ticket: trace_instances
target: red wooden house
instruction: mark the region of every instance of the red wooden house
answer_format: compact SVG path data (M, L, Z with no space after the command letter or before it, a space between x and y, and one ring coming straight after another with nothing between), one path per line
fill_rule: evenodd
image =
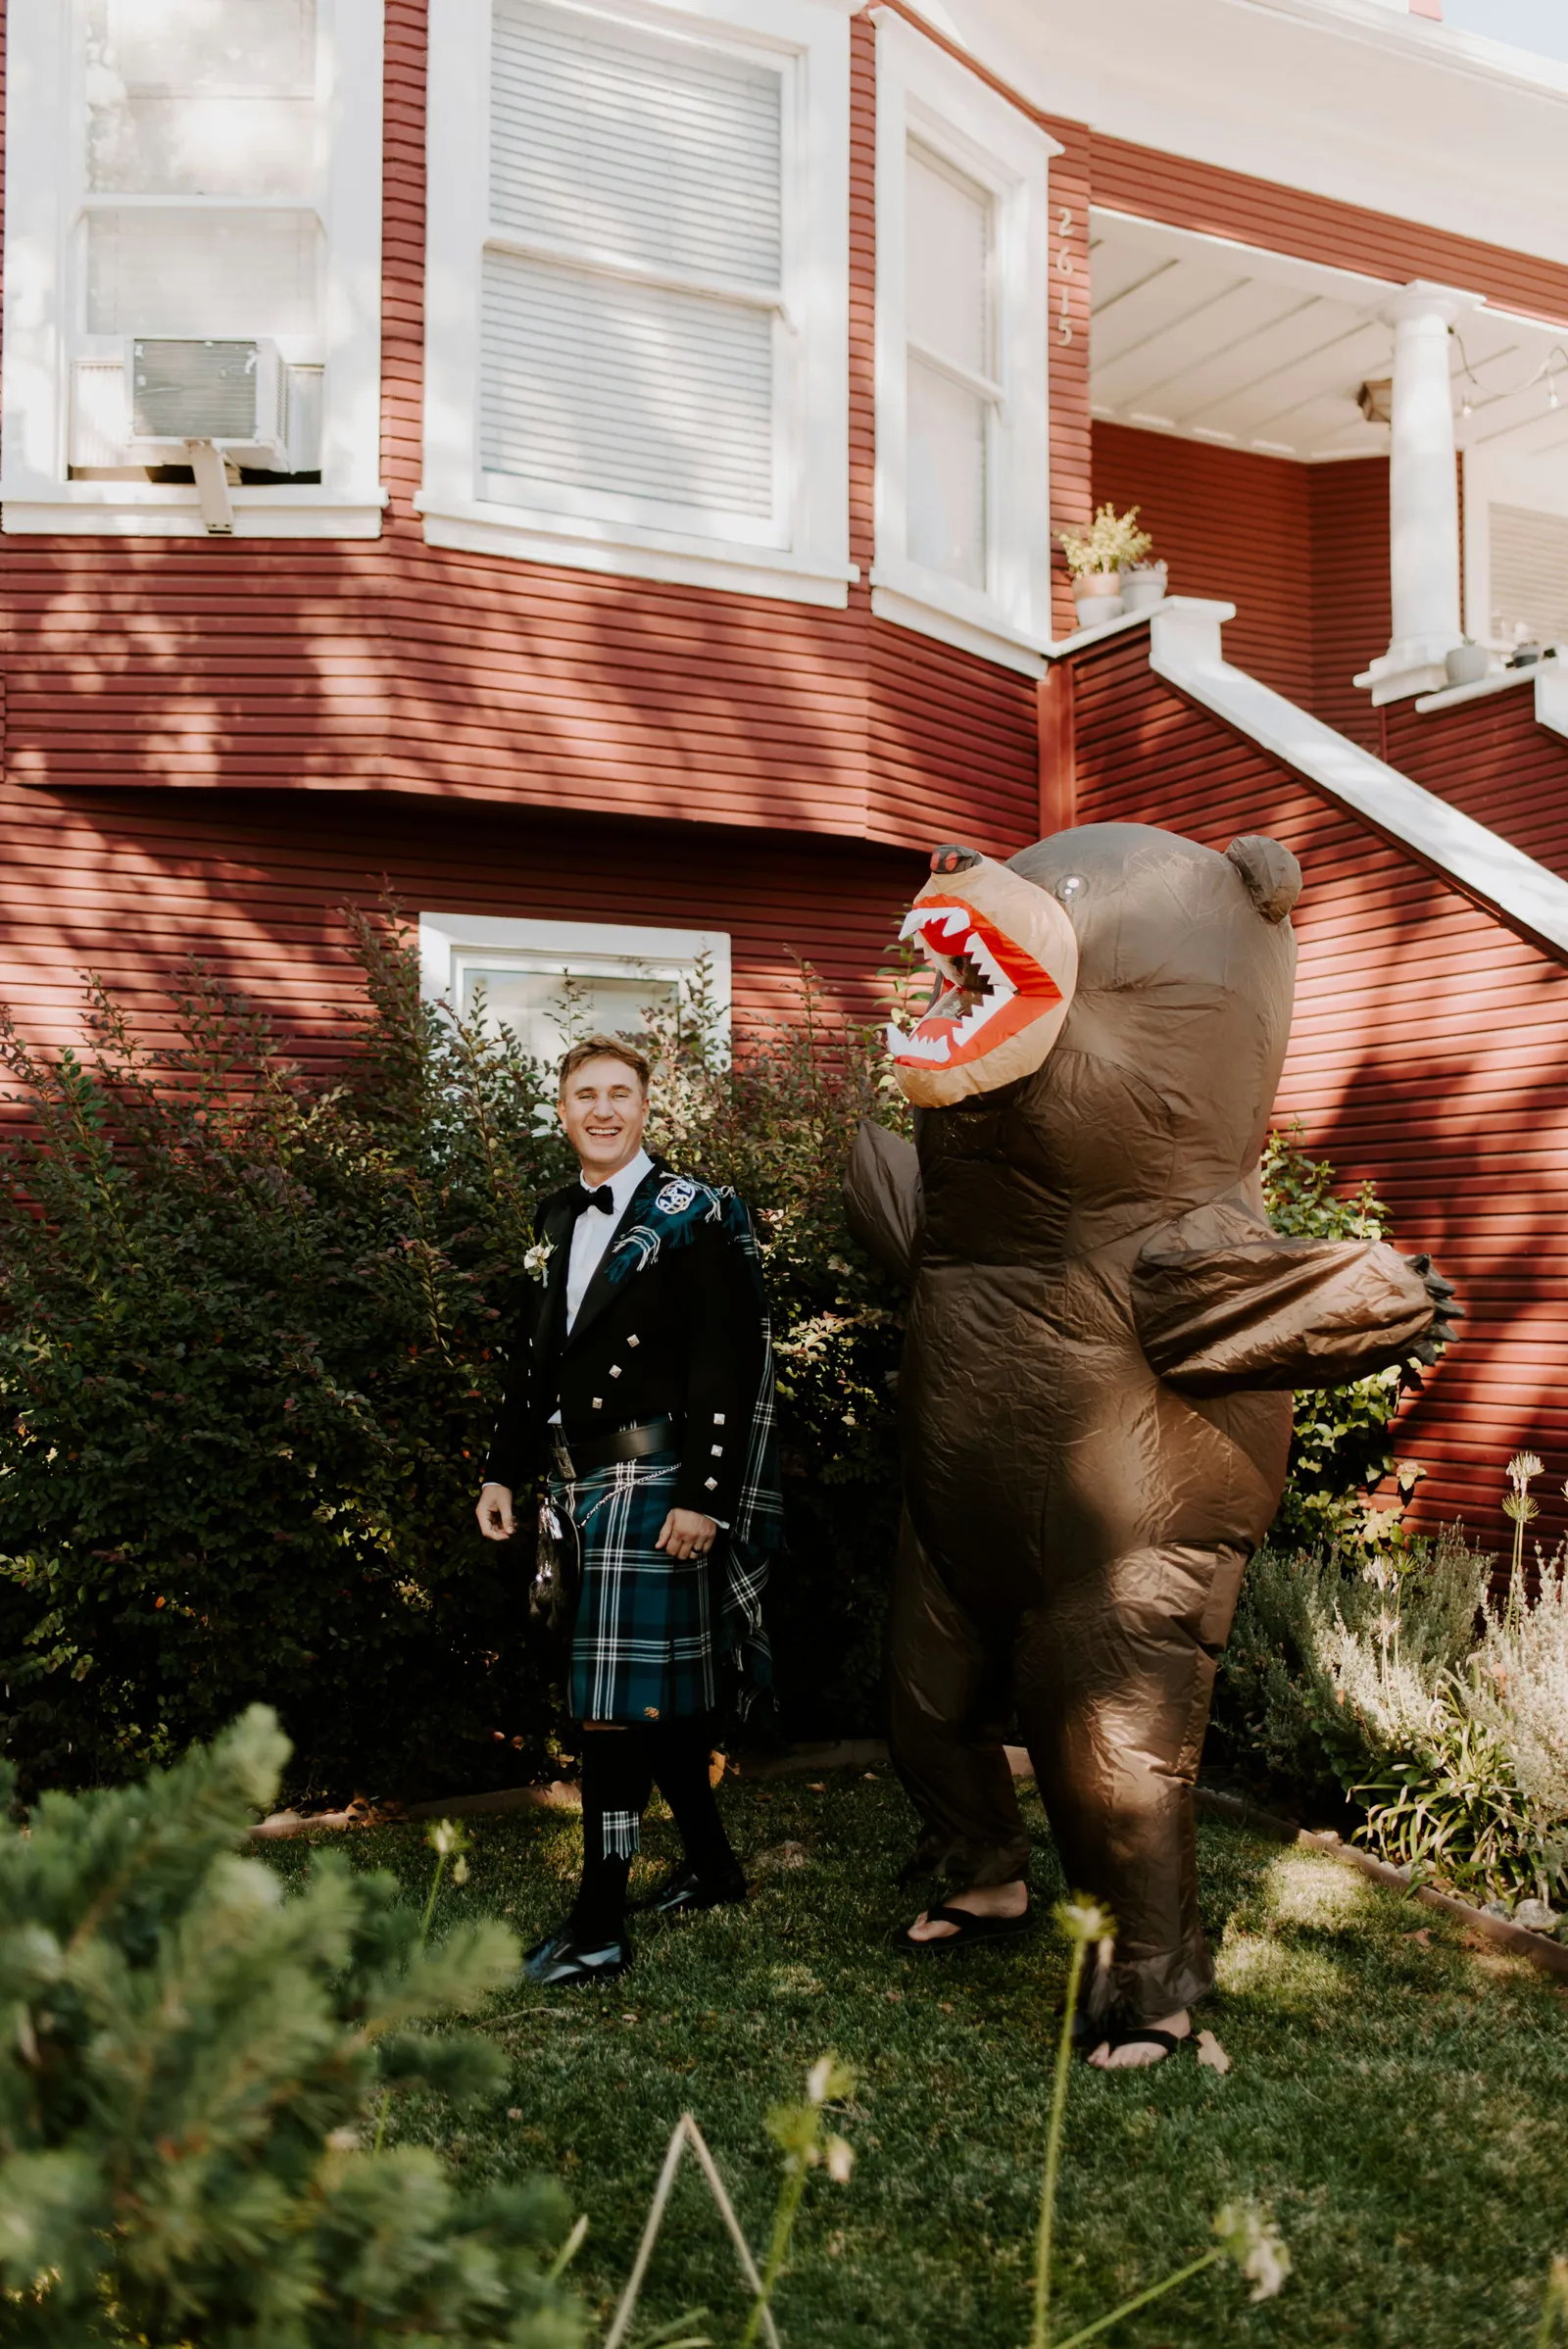
M1369 1174L1467 1295L1466 1338L1409 1415L1428 1513L1493 1528L1501 1462L1526 1439L1567 1472L1568 680L1545 651L1568 623L1568 211L1561 201L1568 70L1458 32L1415 0L9 0L1 555L7 634L0 984L31 1037L70 1038L87 965L157 1016L168 975L195 951L274 1010L306 1053L327 1050L352 980L336 907L391 885L419 923L431 991L488 998L545 1044L564 968L611 1019L712 955L741 1027L787 1005L800 954L847 1007L871 1010L875 963L938 839L1006 855L1057 824L1121 815L1210 838L1272 830L1305 865L1297 1035L1281 1103L1349 1179ZM1080 632L1055 532L1136 502L1169 566L1170 600Z

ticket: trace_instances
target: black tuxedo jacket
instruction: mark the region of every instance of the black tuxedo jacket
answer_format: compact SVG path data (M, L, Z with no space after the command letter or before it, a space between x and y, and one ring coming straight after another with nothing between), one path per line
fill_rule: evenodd
M752 1271L740 1249L717 1226L702 1226L694 1237L612 1284L608 1273L615 1244L671 1176L669 1167L658 1161L634 1193L588 1286L569 1335L565 1331L566 1277L579 1185L574 1182L547 1198L535 1216L535 1235L553 1248L531 1326L514 1331L505 1397L484 1476L516 1492L532 1485L550 1464L550 1419L559 1410L567 1444L669 1415L682 1423L675 1504L728 1522L738 1501L753 1412L764 1360L764 1334Z

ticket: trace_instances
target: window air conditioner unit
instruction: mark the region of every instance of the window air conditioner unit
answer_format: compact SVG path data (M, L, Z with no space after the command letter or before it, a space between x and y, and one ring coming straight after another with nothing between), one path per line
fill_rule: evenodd
M235 464L283 473L291 469L286 439L286 376L276 345L269 340L136 337L126 350L126 411L131 424L127 460L138 465L175 465L189 462L190 443L207 443Z

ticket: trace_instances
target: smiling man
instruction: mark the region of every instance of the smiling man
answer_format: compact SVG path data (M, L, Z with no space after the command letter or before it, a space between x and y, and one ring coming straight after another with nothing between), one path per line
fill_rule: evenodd
M769 1676L760 1602L781 1517L772 1419L773 1358L760 1262L748 1211L734 1192L677 1174L643 1148L650 1107L648 1060L632 1047L598 1035L572 1047L562 1061L558 1116L579 1159L580 1178L545 1199L535 1222L543 1284L532 1333L517 1346L476 1512L485 1537L505 1542L517 1530L517 1496L545 1482L540 1513L541 1559L564 1571L572 1623L568 1694L584 1737L582 1881L570 1916L524 1958L526 1976L549 1986L614 1978L631 1963L625 1893L644 1808L657 1782L683 1836L684 1865L641 1905L667 1915L745 1901L747 1888L715 1805L708 1768L722 1668L738 1673L741 1708Z

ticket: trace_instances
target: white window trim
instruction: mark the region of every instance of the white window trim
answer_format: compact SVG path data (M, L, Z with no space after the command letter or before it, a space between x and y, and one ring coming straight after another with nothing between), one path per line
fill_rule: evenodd
M206 537L195 486L67 479L67 448L70 360L68 245L74 227L61 160L85 133L76 114L74 60L83 23L75 0L9 0L5 237L0 526L7 533ZM320 483L233 487L234 537L338 538L378 536L387 494L380 482L380 392L383 0L318 0L327 85L328 172L324 200L326 245L322 352L325 367Z
M422 911L418 917L422 998L456 1010L462 1001L458 980L468 957L505 954L544 971L576 969L583 975L627 975L677 980L684 995L701 955L709 955L719 1035L727 1047L730 1030L731 942L729 933L639 926Z
M859 572L849 561L848 514L849 0L552 0L549 4L689 36L706 25L759 50L795 54L803 63L796 113L786 142L784 300L798 356L794 423L786 435L788 544L772 546L695 535L641 523L514 505L477 496L481 269L488 225L488 126L491 11L487 0L429 0L429 46L424 469L416 504L431 546L841 608Z
M876 9L876 427L875 558L871 575L873 614L1033 676L1044 674L1043 648L1051 638L1049 427L1049 162L1062 147L978 77L893 13ZM1009 527L999 534L997 591L984 593L915 563L907 555L906 449L906 153L910 132L996 196L999 363L1005 407L992 437L997 458L990 488L992 530L1005 514Z
M1493 504L1513 505L1555 516L1568 516L1568 461L1561 452L1512 452L1504 447L1468 449L1463 456L1463 563L1465 625L1468 636L1497 653L1512 652L1514 645L1497 642L1491 634L1492 593L1491 563Z

